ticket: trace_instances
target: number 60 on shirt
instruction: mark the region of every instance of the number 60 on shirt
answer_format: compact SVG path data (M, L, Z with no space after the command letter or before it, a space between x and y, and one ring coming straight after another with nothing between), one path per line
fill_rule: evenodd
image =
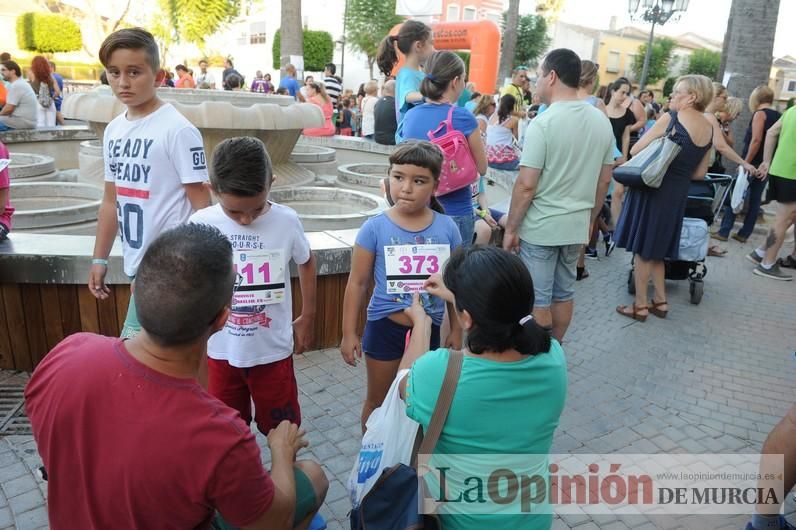
M433 274L441 272L444 265L450 256L450 246L443 244L425 244L421 245L393 245L384 247L387 286L387 294L403 294L419 292L424 292L423 287L424 282Z

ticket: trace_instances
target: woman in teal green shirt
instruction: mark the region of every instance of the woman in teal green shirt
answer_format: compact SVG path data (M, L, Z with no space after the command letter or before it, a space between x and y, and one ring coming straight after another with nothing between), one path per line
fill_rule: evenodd
M448 416L434 453L449 455L544 455L530 463L523 457L525 468L521 471L547 477L547 458L565 401L567 384L566 361L561 345L529 316L534 300L534 290L529 272L518 256L494 247L472 246L455 252L448 261L442 277L435 275L427 281L426 290L456 305L456 316L468 335L461 374ZM444 348L428 351L431 324L420 303L415 303L407 312L413 322L412 337L399 369L411 369L401 385L408 415L427 429L441 387L449 352ZM445 529L505 528L548 529L552 523L551 509L534 509L534 515L520 513L519 504L512 506L490 505L485 483L483 497L488 503L450 503L445 506L457 515L443 515ZM450 498L458 497L457 486L449 479ZM467 467L467 457L450 461ZM480 466L488 465L489 458L480 458ZM476 513L499 513L512 515L472 515ZM435 482L429 486L433 496ZM506 460L496 456L496 463Z

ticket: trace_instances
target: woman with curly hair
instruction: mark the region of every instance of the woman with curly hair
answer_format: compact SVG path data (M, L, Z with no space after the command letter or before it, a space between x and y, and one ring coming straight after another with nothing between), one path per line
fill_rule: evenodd
M37 127L50 127L55 126L57 110L54 99L61 96L59 88L53 76L49 61L44 56L37 56L32 59L30 70L28 72L28 79L37 98Z

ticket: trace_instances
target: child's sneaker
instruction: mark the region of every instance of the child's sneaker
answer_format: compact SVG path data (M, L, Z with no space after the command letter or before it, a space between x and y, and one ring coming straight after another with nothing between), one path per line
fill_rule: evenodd
M598 259L598 254L596 248L594 248L586 247L585 253L585 257L589 259Z

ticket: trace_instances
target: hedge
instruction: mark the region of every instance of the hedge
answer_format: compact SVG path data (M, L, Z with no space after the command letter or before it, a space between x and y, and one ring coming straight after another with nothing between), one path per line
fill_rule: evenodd
M303 34L304 64L304 70L311 72L322 72L326 64L332 62L334 49L334 43L331 34L327 32L304 29ZM274 36L272 49L273 57L273 69L280 69L281 46L280 31L278 29Z
M57 14L28 12L21 15L17 18L16 27L18 46L22 49L42 53L66 52L79 50L82 46L82 35L79 25L67 16Z

